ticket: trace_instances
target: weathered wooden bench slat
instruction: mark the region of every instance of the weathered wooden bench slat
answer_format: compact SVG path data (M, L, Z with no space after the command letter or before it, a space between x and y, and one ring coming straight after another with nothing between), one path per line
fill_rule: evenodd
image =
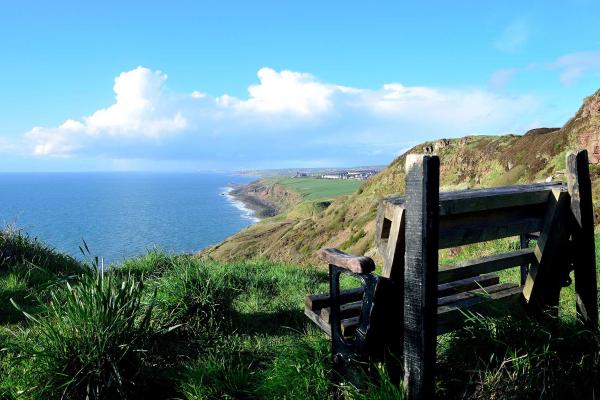
M546 204L535 204L511 208L504 208L493 211L481 211L441 217L439 221L439 249L446 248L504 238L521 234L540 231L543 226Z
M487 274L438 285L438 297L443 298L454 294L499 284L499 277L494 274ZM362 301L358 301L342 302L340 306L340 314L342 319L359 316L362 305ZM330 308L328 303L319 303L323 306L318 313L323 321L328 324L330 323ZM326 299L329 299L328 294Z
M449 282L438 284L437 291L438 298L466 291L489 286L499 283L499 277L495 274L484 274L482 275L474 276Z
M466 262L447 267L440 268L438 275L438 282L443 283L450 282L465 278L493 272L508 268L536 262L536 258L534 253L534 249L522 249L512 252L480 258L475 260L470 260Z
M315 311L305 307L304 314L329 336L331 336L331 325L323 320L320 315L320 310ZM341 326L342 334L346 336L353 334L359 321L359 317L349 317L341 320Z
M516 284L507 282L493 285L486 287L442 297L438 297L438 307L445 306L451 306L455 305L458 307L467 307L474 303L474 300L478 300L481 298L485 298L493 293L520 286Z
M489 316L506 315L506 308L518 302L523 298L522 293L522 287L517 285L486 295L466 299L462 305L460 301L449 305L438 307L437 320L437 333L438 335L450 332L463 325L468 312Z
M330 298L329 293L323 293L319 294L309 295L305 297L305 307L311 310L318 310L324 307L329 306ZM358 287L356 288L346 289L340 291L340 303L346 303L361 300L363 296L364 291L364 287Z
M499 209L501 208L516 207L539 204L544 204L547 200L550 193L553 189L567 190L565 184L558 182L553 182L549 183L541 183L525 185L517 185L502 187L479 189L472 189L449 192L440 192L439 196L440 202L440 208L439 213L440 217L465 213ZM383 199L382 206L385 210L384 215L387 218L391 217L395 207L404 205L405 200L403 196L394 196Z

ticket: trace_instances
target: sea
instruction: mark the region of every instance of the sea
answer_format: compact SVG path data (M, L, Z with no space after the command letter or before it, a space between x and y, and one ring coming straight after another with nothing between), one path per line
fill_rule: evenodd
M229 194L234 186L249 183L257 178L253 177L213 173L162 173L117 172L113 173L0 173L0 224L13 226L57 249L83 260L99 257L105 265L118 264L127 258L139 256L155 248L171 253L193 253L218 242L254 223L258 220L251 211ZM80 250L85 240L90 253L84 257Z

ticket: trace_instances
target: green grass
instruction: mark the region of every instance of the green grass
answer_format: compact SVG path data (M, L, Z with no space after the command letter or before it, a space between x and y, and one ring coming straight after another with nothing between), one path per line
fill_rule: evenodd
M348 195L356 192L361 185L363 181L355 180L340 180L328 179L306 178L276 178L275 182L291 189L302 195L306 201L320 201L331 200L339 196Z
M12 256L0 268L0 309L4 310L0 323L0 399L92 398L99 399L136 398L159 399L324 399L339 390L349 399L402 399L402 391L390 382L384 368L380 367L378 380L362 382L360 390L348 382L338 389L331 385L330 342L303 315L303 302L305 294L327 291L327 273L316 269L263 261L220 263L188 256L170 255L155 251L112 268L101 275L20 233L14 231L3 236L3 246L10 250ZM572 286L562 291L560 319L541 323L516 313L500 319L487 319L475 316L465 329L439 337L436 391L440 398L473 399L506 398L592 398L600 393L600 336L585 331L574 319L574 296ZM508 239L440 253L444 264L516 248L515 239ZM502 280L518 279L518 269L502 274ZM45 260L45 268L34 266L33 260ZM11 299L21 307L21 312L11 304ZM352 279L344 279L344 286L352 284Z

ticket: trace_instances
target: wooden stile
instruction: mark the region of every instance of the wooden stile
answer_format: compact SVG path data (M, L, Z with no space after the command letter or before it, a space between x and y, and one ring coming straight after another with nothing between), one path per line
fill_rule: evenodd
M403 342L404 364L404 385L408 399L427 399L433 397L435 387L434 376L436 355L437 271L438 266L439 160L436 156L418 155L408 155L406 165L406 236L411 239L406 241L406 256L404 276L404 329Z
M570 284L569 272L574 270L578 318L591 329L597 329L598 319L593 211L587 152L583 150L567 154L567 183L544 183L439 193L439 158L428 155L408 155L406 162L406 196L382 199L378 210L375 242L384 261L381 275L373 275L374 264L369 257L357 257L332 249L321 250L320 257L330 263L330 294L306 296L305 314L332 337L334 362L356 356L371 366L373 361L384 362L393 382L398 382L399 360L404 362L404 386L408 399L429 399L434 397L436 336L461 328L471 312L487 316L500 316L515 310L513 306L526 304L535 315L557 314L561 288ZM438 249L510 237L520 236L520 249L467 261L438 269ZM343 270L361 279L364 287L342 290L331 277ZM494 272L520 266L521 284L502 282ZM534 249L528 247L530 239L537 241Z

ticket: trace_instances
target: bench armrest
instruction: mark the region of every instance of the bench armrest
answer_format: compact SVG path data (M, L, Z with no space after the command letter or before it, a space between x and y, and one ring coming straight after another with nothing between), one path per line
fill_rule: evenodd
M353 273L363 274L364 273L369 273L375 270L375 263L370 257L362 256L354 256L333 248L323 248L318 251L319 258L327 263L347 270Z

